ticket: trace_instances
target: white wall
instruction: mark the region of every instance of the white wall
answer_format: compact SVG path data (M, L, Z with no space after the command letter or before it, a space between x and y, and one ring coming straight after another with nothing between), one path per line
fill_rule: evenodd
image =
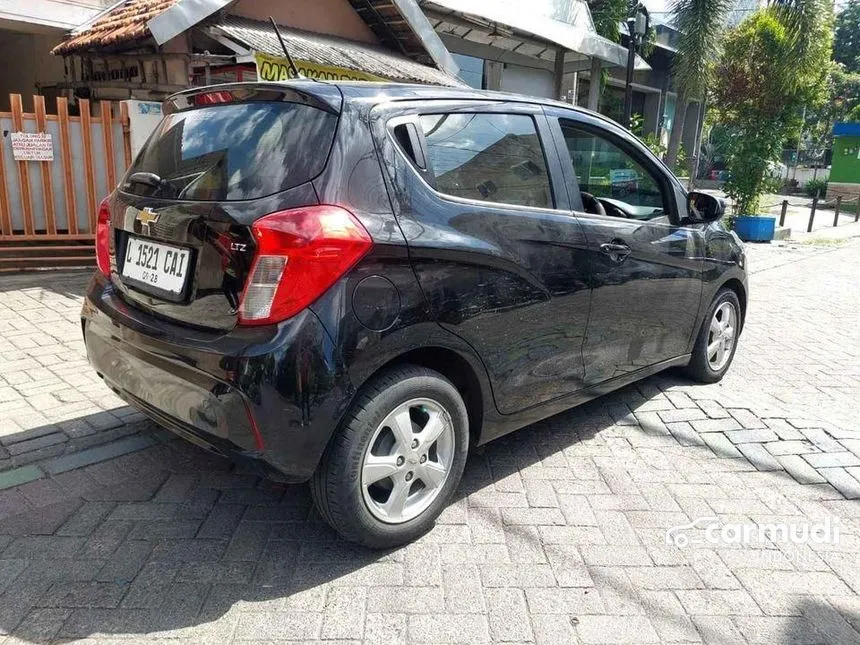
M553 73L546 70L506 64L501 75L501 90L519 94L549 98L554 98Z
M347 0L315 0L311 2L304 0L240 0L229 8L229 13L256 20L268 20L268 16L273 16L278 24L303 30L334 35L349 39L377 45L378 40L368 26L359 16Z
M14 27L20 30L30 31L35 26L41 26L69 30L88 20L100 11L111 4L111 0L11 0L0 2L0 27ZM10 23L19 23L14 26Z

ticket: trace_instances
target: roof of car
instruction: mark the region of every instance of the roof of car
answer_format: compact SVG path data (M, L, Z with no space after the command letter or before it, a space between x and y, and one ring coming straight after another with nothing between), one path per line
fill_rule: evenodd
M415 84L355 81L339 81L331 84L341 88L345 95L356 97L379 97L380 101L406 99L444 99L456 100L463 99L505 101L511 101L544 105L553 105L601 116L594 112L561 101L539 97L489 90ZM287 84L293 83L306 81L288 81Z
M339 88L346 99L369 99L376 103L404 100L477 100L515 102L558 107L564 109L577 111L618 127L616 122L599 113L561 101L539 97L497 91L468 88L391 82L345 81L320 81L301 78L284 81L235 83L205 87L196 87L177 93L177 95L193 94L200 92L216 90L220 87L265 86L279 86L313 94L313 86L323 85Z
M395 100L483 100L515 102L557 107L585 114L617 127L624 128L615 121L600 113L562 101L540 97L498 91L415 84L355 81L338 81L330 84L339 87L346 97L379 98L378 103ZM305 80L293 81L285 83L309 82Z

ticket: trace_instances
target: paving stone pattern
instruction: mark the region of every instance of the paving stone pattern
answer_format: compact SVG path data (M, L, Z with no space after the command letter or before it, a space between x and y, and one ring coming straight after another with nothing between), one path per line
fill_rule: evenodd
M860 438L853 420L860 389L857 277L860 273L860 244L834 249L774 250L751 246L751 309L736 363L723 383L701 387L668 372L501 439L472 454L457 498L430 533L411 545L387 552L371 552L342 543L317 517L304 486L274 486L157 429L115 398L86 366L77 317L86 277L69 273L0 277L0 644L87 642L295 642L434 643L474 642L573 643L860 643ZM839 540L798 544L772 536L746 543L709 541L702 524L681 530L690 542L667 541L667 530L704 517L720 525L837 523Z

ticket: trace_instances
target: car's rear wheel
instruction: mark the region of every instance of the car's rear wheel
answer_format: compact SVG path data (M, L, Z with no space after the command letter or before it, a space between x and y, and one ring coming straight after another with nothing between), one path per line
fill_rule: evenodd
M332 441L311 483L312 496L323 518L346 539L376 548L392 547L414 539L427 531L444 508L457 486L464 468L468 447L468 418L464 402L456 388L438 372L416 366L402 366L376 376L361 392Z
M690 362L686 368L686 373L695 380L705 383L712 383L721 380L729 368L733 359L742 325L741 309L736 293L730 289L724 288L718 292L703 322L695 343Z

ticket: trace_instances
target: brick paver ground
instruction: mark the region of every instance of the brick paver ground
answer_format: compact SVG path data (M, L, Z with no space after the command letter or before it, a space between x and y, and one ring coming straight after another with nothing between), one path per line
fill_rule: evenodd
M74 273L0 277L0 644L112 640L214 643L332 641L376 643L512 642L561 643L860 643L860 502L860 434L854 421L860 394L860 288L860 243L832 249L751 247L751 309L734 367L722 384L694 386L669 372L499 440L471 456L458 496L429 535L406 547L378 554L341 543L312 510L306 488L267 483L158 430L115 398L85 365L77 315L85 277ZM838 528L838 539L795 544L777 535L738 543L738 530L753 524L820 524ZM720 543L709 542L711 521L729 538ZM696 526L678 531L667 543L666 531L700 519Z

